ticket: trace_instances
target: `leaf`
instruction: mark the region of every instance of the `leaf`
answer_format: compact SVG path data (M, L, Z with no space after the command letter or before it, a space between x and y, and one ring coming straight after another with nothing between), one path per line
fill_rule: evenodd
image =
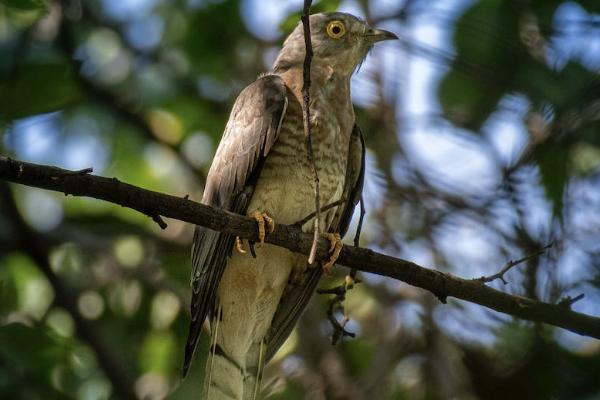
M538 148L534 154L540 172L541 182L545 190L547 198L552 202L554 215L560 217L563 204L563 195L568 178L570 154L570 149L558 143L549 142L542 145Z
M600 2L597 0L580 0L576 2L583 7L588 13L593 13L597 14L600 13Z
M545 0L543 1L535 1L530 3L531 10L535 14L538 25L543 36L548 37L552 35L554 26L554 18L557 8L564 0Z
M0 81L0 117L9 120L57 110L79 99L81 95L76 83L72 69L65 63L50 63L48 64L31 64L21 67L17 75L12 79Z
M38 398L34 393L44 393L44 399L59 399L70 398L57 391L52 381L52 375L58 366L66 364L68 360L68 348L63 341L53 338L40 324L31 327L18 323L11 323L0 327L0 365L3 371L0 375L0 398Z
M237 48L231 44L239 43L241 37L247 35L239 11L239 5L237 1L228 0L220 2L211 2L189 18L189 25L194 28L187 31L183 43L185 51L191 62L194 72L210 75L213 79L229 79L236 64Z
M457 55L451 70L443 79L438 88L439 99L444 112L454 123L477 130L495 109L499 100L512 90L514 73L520 67L515 59L524 59L526 53L519 39L519 8L507 1L491 0L477 3L466 12L458 21L454 37Z
M313 14L325 12L331 12L337 10L341 2L340 0L322 0L317 3L312 5L310 9L310 13ZM281 22L279 27L282 32L287 35L292 32L299 22L301 18L302 12L301 10L290 15Z
M359 376L370 363L370 362L373 357L373 347L363 340L351 340L349 341L343 342L343 350L344 348L343 356L349 372L354 376Z
M0 4L2 4L8 7L20 10L27 11L47 9L49 2L48 0L0 0Z

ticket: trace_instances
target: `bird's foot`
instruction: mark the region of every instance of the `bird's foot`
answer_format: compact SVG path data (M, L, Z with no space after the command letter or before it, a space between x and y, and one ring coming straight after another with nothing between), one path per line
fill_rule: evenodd
M259 233L259 243L263 245L266 235L265 224L269 234L275 230L275 224L274 219L267 214L257 210L247 215L257 221ZM243 240L238 236L236 236L235 241L235 248L237 252L244 254L248 252L243 249ZM253 245L253 242L248 242L253 255L255 257Z
M256 220L258 225L259 235L259 243L263 245L266 234L265 225L268 229L268 233L272 233L275 229L275 224L274 219L267 214L257 210L247 215Z
M332 274L331 270L333 266L336 262L339 256L342 249L343 245L341 237L339 233L324 233L323 235L328 239L330 243L330 247L329 251L330 253L330 257L327 261L322 264L323 273L327 276L331 276Z
M243 249L243 243L242 239L238 236L236 236L235 241L235 247L236 251L242 254L248 253L247 252L247 251Z

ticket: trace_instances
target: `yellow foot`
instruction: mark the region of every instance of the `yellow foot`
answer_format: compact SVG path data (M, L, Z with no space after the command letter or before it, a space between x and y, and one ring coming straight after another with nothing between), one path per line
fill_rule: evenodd
M265 234L266 236L265 228L265 224L268 229L268 233L272 233L275 229L275 223L273 218L268 215L257 210L253 212L248 214L248 216L256 220L258 224L259 236L259 240L260 244L264 244ZM235 241L235 248L237 252L244 254L248 252L243 249L243 241L240 237L236 236ZM254 257L255 257L254 250L252 246L253 242L250 242L250 248Z
M268 229L268 233L272 233L275 228L275 223L273 219L265 213L261 212L257 210L247 215L256 220L258 224L259 236L259 241L262 245L264 243L265 235L265 224Z
M336 233L324 233L323 235L328 239L330 243L330 247L329 252L330 252L330 256L329 260L323 263L322 266L323 271L326 276L331 276L332 274L331 270L333 266L337 260L339 256L343 246L340 234Z

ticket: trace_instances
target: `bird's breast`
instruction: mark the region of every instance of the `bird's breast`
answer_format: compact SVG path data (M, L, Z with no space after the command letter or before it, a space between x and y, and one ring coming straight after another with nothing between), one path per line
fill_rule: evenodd
M268 213L279 223L293 224L315 211L315 203L314 174L307 155L303 123L302 107L296 98L291 98L276 142L269 153L259 178L249 210L259 209ZM320 201L322 207L339 200L343 193L348 154L349 141L354 121L354 116L349 102L350 110L340 111L340 101L336 102L326 96L327 92L313 97L311 103L311 120L313 152L320 180ZM331 209L322 219L327 227L331 222L335 209ZM309 223L304 226L308 229L313 225Z

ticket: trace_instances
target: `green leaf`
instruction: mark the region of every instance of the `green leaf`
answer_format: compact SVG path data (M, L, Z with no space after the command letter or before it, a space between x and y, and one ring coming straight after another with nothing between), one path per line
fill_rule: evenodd
M172 334L167 331L158 332L156 331L149 334L144 341L140 353L140 360L139 358L140 369L145 372L152 371L167 374L174 366L175 359L174 356L177 351L176 343Z
M363 340L357 339L359 340L352 340L343 342L343 354L348 370L354 376L359 376L365 369L369 365L373 355L373 347Z
M519 38L519 8L509 2L500 0L491 0L477 3L462 16L457 23L454 39L457 55L451 70L443 79L438 88L439 99L445 114L456 124L477 130L495 109L499 100L506 94L512 91L514 75L519 66L515 59L523 60L526 54Z
M537 23L540 29L542 35L548 37L553 33L554 18L557 7L564 1L562 0L546 0L542 1L534 1L530 3L531 10L535 14Z
M56 384L53 380L53 372L68 362L68 348L65 342L52 337L41 325L27 326L17 323L0 326L0 365L3 371L0 375L0 398L22 399L29 398L40 398L36 394L44 393L44 399L59 399L70 398L57 391Z
M0 0L0 4L2 4L8 7L20 10L29 11L47 9L49 2L48 0Z
M338 8L341 2L340 0L322 0L317 3L312 5L310 11L311 14L336 11ZM292 32L301 19L302 12L301 10L290 15L281 22L279 27L282 32L287 35Z
M583 7L588 13L593 13L597 14L600 13L600 2L597 0L580 0L576 2Z
M0 115L7 120L58 110L80 98L80 92L74 77L74 73L68 65L63 63L53 63L49 64L31 64L21 67L16 77L0 82Z
M229 79L236 64L237 48L232 44L239 43L241 37L247 36L239 11L239 5L237 1L228 0L220 2L211 2L189 18L189 24L192 28L187 31L183 43L185 51L191 62L194 72L208 74L217 79ZM244 46L246 51L251 50L248 46Z
M569 170L570 150L563 145L551 142L541 145L534 154L535 159L539 168L541 178L541 182L545 190L548 199L552 202L554 215L560 217L563 204L563 195L569 174Z

